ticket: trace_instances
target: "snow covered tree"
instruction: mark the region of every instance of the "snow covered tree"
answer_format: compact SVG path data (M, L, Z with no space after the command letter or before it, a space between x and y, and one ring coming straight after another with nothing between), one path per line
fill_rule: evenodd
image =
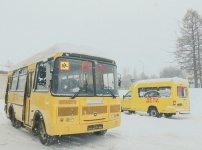
M195 86L197 89L198 85L198 78L202 84L201 80L202 76L201 75L201 57L202 53L201 49L202 41L202 28L201 30L202 24L202 19L198 12L191 9L187 11L183 19L182 20L180 28L180 35L177 40L176 43L177 48L175 52L175 56L180 66L180 67L189 72L193 75Z

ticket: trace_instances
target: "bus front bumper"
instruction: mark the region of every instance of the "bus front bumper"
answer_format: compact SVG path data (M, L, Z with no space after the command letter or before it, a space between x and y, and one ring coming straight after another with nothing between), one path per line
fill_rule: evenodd
M60 135L66 135L73 134L86 133L99 131L117 127L121 125L120 124L121 119L119 118L120 119L109 120L111 121L100 122L92 123L78 124L74 124L68 125L68 123L67 123L63 125L48 125L46 126L46 130L47 134L51 136ZM95 126L99 126L98 127L97 129L93 129L91 128ZM103 128L100 128L101 127Z
M167 113L180 114L190 114L190 110L188 109L181 108L177 108L174 106L168 106L167 105L166 110L162 111L162 113Z

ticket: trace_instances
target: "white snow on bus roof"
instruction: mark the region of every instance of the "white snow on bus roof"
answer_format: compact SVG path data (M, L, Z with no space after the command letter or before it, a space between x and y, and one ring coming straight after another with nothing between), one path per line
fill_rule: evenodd
M137 83L145 83L160 82L170 82L168 81L181 82L179 81L184 82L189 82L185 79L183 79L178 77L174 77L172 78L159 78L153 79L141 80L134 82Z
M62 44L57 44L31 57L20 62L13 66L12 66L10 70L15 70L21 67L23 67L36 62L45 60L55 55L56 53L61 52L72 53L85 54L87 55L100 57L105 58L106 58L103 53L99 56L97 56L96 51L96 50L92 48L86 46L78 45L64 43Z

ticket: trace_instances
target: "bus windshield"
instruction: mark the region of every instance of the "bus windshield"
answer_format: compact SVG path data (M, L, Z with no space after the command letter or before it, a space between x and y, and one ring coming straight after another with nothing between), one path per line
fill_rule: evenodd
M55 62L53 74L52 79L52 86L51 91L53 95L63 95L72 96L76 95L81 96L101 96L99 95L105 96L118 95L118 86L116 72L116 66L107 64L95 63L94 61L80 60L64 58L58 58Z
M99 63L97 63L95 67L96 85L96 94L99 95L116 95L117 97L118 93L118 87L116 70L116 66L112 65L105 64Z

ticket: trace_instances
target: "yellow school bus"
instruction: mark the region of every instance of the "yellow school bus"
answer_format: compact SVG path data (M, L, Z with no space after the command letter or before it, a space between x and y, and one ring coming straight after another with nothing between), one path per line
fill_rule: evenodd
M54 46L14 66L9 72L6 92L5 97L5 112L7 116L11 121L13 127L17 128L24 127L32 131L39 136L41 143L45 145L48 145L54 142L58 136L65 135L91 132L97 135L102 135L106 133L107 129L113 128L120 125L120 117L121 107L120 100L118 96L118 91L117 68L115 61L107 58L75 52L74 50L58 46Z
M124 95L122 100L121 101L122 111L128 111L132 113L137 112L135 111L145 112L149 113L150 116L160 117L163 115L166 117L172 117L170 116L175 115L178 113L189 113L190 111L190 104L189 91L188 84L187 80L179 78L167 78L163 79L155 79L141 80L133 83L131 87L129 89L126 95Z

